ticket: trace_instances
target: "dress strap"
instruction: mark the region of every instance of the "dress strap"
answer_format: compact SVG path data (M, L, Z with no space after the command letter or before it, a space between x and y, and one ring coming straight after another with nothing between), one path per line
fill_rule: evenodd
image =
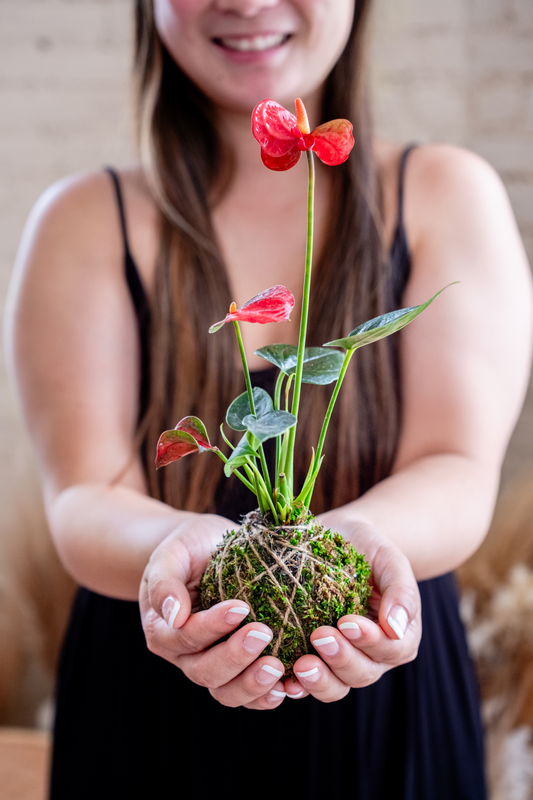
M136 264L131 253L128 237L123 194L118 173L112 168L106 166L105 170L110 177L114 188L124 248L124 273L138 323L140 346L140 368L141 372L140 383L139 419L141 419L148 407L150 378L150 350L151 314L148 299Z
M404 291L410 275L411 263L410 254L404 222L404 194L406 167L410 153L419 145L414 143L406 146L400 157L398 177L397 218L395 230L390 253L390 262L392 273L391 290L392 288L391 308L398 308L401 304Z
M404 229L404 191L406 167L409 156L414 149L419 146L415 143L411 143L405 147L401 155L399 164L398 183L397 229Z
M135 309L139 318L145 315L148 308L148 303L144 287L140 278L138 270L130 250L125 213L125 207L122 189L119 177L116 171L110 167L106 167L105 170L111 177L115 192L123 243L124 253L124 261L125 275Z
M116 171L110 167L106 167L105 170L111 178L113 184L119 216L121 230L124 248L124 252L125 256L131 256L128 237L123 196L120 180Z

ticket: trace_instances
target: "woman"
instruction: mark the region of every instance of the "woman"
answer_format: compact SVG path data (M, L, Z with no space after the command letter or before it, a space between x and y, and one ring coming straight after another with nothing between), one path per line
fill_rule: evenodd
M22 243L13 290L12 349L20 395L41 462L49 520L62 562L82 586L66 643L59 683L52 798L210 794L224 787L240 798L270 778L272 788L310 799L332 788L363 798L483 798L484 790L481 735L474 682L457 610L451 571L478 546L490 521L501 459L524 394L531 327L530 287L527 266L505 196L493 172L475 156L447 147L404 148L371 141L363 80L364 42L370 0L153 0L137 0L136 70L142 167L120 173L77 176L53 187L36 206ZM344 167L318 169L316 263L309 343L321 343L390 308L421 302L450 281L461 280L401 336L362 350L342 398L313 511L370 557L378 618L344 618L358 627L317 629L312 638L330 640L294 665L298 679L283 681L280 661L259 655L271 633L261 623L249 623L215 646L243 620L244 604L235 600L191 616L191 597L211 550L253 501L220 479L220 466L204 456L154 474L152 462L156 437L186 413L198 413L214 434L230 400L242 389L230 330L207 339L208 325L271 284L283 283L301 300L305 213L305 173L296 168L282 175L264 169L249 129L251 108L266 96L289 106L297 95L304 98L312 123L344 116L355 123L355 149ZM273 375L253 353L260 345L297 339L296 321L281 326L244 326L245 346L256 384L268 387ZM301 417L301 459L307 457L327 397L314 393ZM425 631L421 643L420 601L413 574L420 582ZM140 603L147 651L135 602L141 578Z

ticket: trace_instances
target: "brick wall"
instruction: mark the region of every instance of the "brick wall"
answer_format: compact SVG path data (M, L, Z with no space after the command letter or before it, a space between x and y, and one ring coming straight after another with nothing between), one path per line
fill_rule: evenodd
M404 141L451 141L471 148L487 158L498 169L507 186L527 248L533 261L533 0L377 0L372 65L377 128L380 134ZM134 150L130 133L128 79L130 58L131 0L1 0L0 11L0 298L4 298L16 249L27 214L38 195L51 182L69 172L97 168L106 163L124 164L132 159ZM13 496L13 485L24 486L23 476L30 470L28 450L0 362L0 511ZM508 475L533 462L533 399L532 395L513 442L507 466Z
M375 19L375 36L372 60L376 126L380 135L401 141L449 141L471 149L483 156L497 169L507 188L530 261L533 265L533 0L377 0ZM504 468L504 479L508 480L523 469L533 467L533 388L531 384L525 407L512 440Z

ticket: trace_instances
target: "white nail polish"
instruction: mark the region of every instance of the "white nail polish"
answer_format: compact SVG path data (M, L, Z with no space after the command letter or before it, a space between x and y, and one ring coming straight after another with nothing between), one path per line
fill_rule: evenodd
M340 630L349 629L355 629L359 630L359 626L357 623L353 622L345 622L347 623L343 623L338 626Z
M261 669L265 671L271 675L277 677L275 678L280 678L283 674L283 672L274 668L267 664L261 665Z
M329 636L320 639L316 639L312 641L313 646L322 646L336 641L334 636Z
M260 631L254 630L253 629L249 631L248 632L246 636L256 638L266 642L269 642L271 639L271 635L265 633Z
M319 672L318 667L317 667L305 672L296 673L296 675L300 678L307 678Z
M227 612L227 614L233 614L243 616L243 617L249 614L250 610L247 606L246 608L240 607L231 607Z
M287 693L287 697L291 699L297 699L303 696L304 692L302 691L298 692L300 693L294 694Z
M181 606L179 601L173 597L169 596L165 600L162 607L162 614L169 628L173 629L174 623L177 616L179 612Z
M388 617L387 620L390 626L396 634L399 640L403 639L409 623L407 612L402 606L395 606Z
M270 694L277 698L284 697L285 697L288 695L284 692L283 692L272 689L269 693Z

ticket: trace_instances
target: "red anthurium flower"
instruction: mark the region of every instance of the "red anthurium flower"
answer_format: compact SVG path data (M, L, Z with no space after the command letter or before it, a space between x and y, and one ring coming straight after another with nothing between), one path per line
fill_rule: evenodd
M241 308L237 308L235 303L231 304L230 311L222 321L216 323L210 327L209 332L212 333L218 330L226 323L231 321L252 322L263 324L274 322L280 322L289 320L290 314L294 306L295 300L291 292L285 286L277 285L259 294L244 304Z
M191 453L203 452L207 450L216 450L217 448L211 445L205 427L199 418L193 416L189 416L182 419L173 430L165 431L159 438L157 445L155 465L159 468L167 465Z
M261 146L261 156L264 164L269 168L276 171L286 171L298 162L302 151L312 149L325 164L332 166L343 163L348 157L354 144L352 124L347 120L339 119L325 123L310 131L305 108L300 98L295 101L297 113L296 117L275 101L267 99L258 104L252 114L252 133Z

